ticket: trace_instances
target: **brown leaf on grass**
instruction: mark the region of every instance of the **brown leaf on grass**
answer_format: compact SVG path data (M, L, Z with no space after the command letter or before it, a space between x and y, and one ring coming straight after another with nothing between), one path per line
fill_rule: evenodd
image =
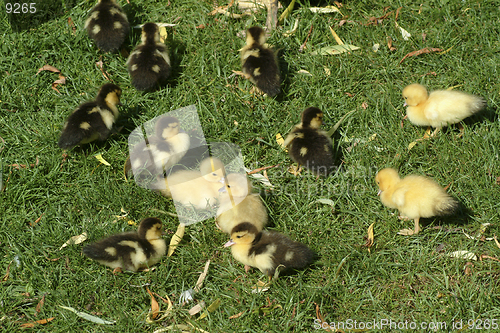
M38 70L36 74L37 75L42 71L48 71L56 73L61 73L59 72L61 71L53 66L47 64L40 68Z
M315 302L314 301L316 312L316 317L319 322L318 324L320 324L324 331L329 332L334 332L330 329L330 325L326 322L324 321L323 317L320 312L319 305ZM326 323L326 329L325 326L324 326Z
M496 184L499 185L500 185L500 176L496 178Z
M414 51L413 51L405 55L401 60L399 64L401 64L405 59L409 57L416 56L423 54L426 54L434 52L441 52L444 50L440 48L433 48L427 47L422 49Z
M42 298L38 303L35 309L34 317L35 316L37 316L44 304L46 294L43 294Z
M39 324L44 324L48 323L54 319L55 319L55 317L51 317L51 318L44 319L28 323L21 324L20 327L25 328L32 328Z
M368 23L366 23L367 26L372 25L377 25L384 22L382 21L386 19L394 12L392 11L389 12L380 17L369 17L368 19ZM388 8L390 7L385 7L384 9L384 13Z
M16 168L18 170L22 168L27 168L27 165L23 164L19 164L15 163L14 164L6 165ZM34 164L30 164L29 167L32 168L38 165L39 164L39 160L38 155Z
M229 317L228 319L236 319L243 315L246 311L241 311L243 312L240 312L236 314Z
M109 73L103 69L103 63L102 58L100 55L100 59L97 63L96 61L96 65L100 70L102 74L106 80L111 81L109 77Z
M302 51L306 48L306 44L313 30L313 25L311 25L311 26L304 42L299 48L299 52L304 52Z
M9 262L6 272L6 273L3 277L1 281L2 282L6 282L8 280L10 272L10 266L12 262L13 261Z
M45 213L42 213L39 218L37 218L34 222L30 222L29 225L32 226L36 225L41 219L44 214Z
M447 190L451 185L451 183L449 183L445 188L444 186L444 190L447 191Z
M68 24L69 26L72 30L72 35L76 35L76 28L74 23L71 17L68 17Z
M395 16L395 21L397 21L400 11L402 8L403 7L398 7L400 8L397 8Z
M153 320L156 319L157 316L159 312L159 305L152 293L149 289L150 288L146 287L146 290L151 297L151 311L152 315L151 316Z
M52 85L52 89L53 89L59 93L61 92L56 87L60 84L65 84L66 82L66 77L65 77L59 73L59 79L53 82Z
M490 256L486 255L482 254L484 255L480 255L479 260L482 261L484 259L490 259L495 261L500 262L500 259Z
M393 47L392 42L393 44L392 38L389 36L387 36L387 44L390 51L395 51L396 49L397 48Z
M368 106L368 103L367 102L363 102L361 106L364 110L366 110Z
M472 262L468 262L465 264L465 268L464 270L466 275L469 276L470 276L472 272L471 272L473 267L474 267L473 263Z
M189 315L193 316L194 315L200 312L205 306L205 302L203 301L201 301L201 302L194 306L188 311Z

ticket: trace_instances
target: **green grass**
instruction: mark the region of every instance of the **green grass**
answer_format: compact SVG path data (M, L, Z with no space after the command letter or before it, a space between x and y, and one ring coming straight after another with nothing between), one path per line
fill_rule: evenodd
M209 332L314 332L315 302L327 323L344 321L447 322L474 319L500 319L500 263L490 259L475 261L469 275L464 272L466 260L447 257L446 253L461 249L500 258L500 250L493 241L469 240L457 227L474 236L483 223L491 223L484 236L500 234L499 100L500 30L499 5L494 1L429 1L424 4L400 0L388 10L402 6L397 23L413 35L406 42L394 25L394 13L377 25L367 25L369 17L382 17L387 1L346 1L341 9L348 21L339 28L340 14L311 14L309 2L301 0L283 26L271 35L268 42L278 48L284 91L275 100L249 94L250 82L230 75L241 68L238 52L245 41L236 34L249 26L265 24L266 11L238 20L208 14L213 8L211 1L130 1L120 1L133 26L147 21L176 22L167 39L174 73L162 91L139 93L130 84L124 58L117 53L105 54L94 47L82 27L94 1L65 1L50 8L40 8L39 17L11 17L1 10L0 85L0 157L3 162L4 191L0 193L0 278L10 271L0 288L0 324L4 331L18 331L21 323L55 317L51 323L36 327L37 332L149 332L174 323L191 323ZM208 141L231 142L240 145L248 169L281 164L267 173L276 190L271 191L254 182L269 210L271 228L311 246L320 256L313 266L293 276L281 277L266 293L252 294L249 288L264 277L256 269L247 274L222 245L228 237L216 230L212 219L188 227L183 242L172 257L163 259L153 272L113 275L110 270L81 255L82 244L59 248L69 237L88 232L89 242L113 233L135 229L117 217L122 207L134 221L157 215L171 233L177 228L177 220L164 212L176 213L172 202L123 178L123 164L128 153L127 136L138 125L161 114L195 103ZM418 173L432 177L462 203L462 212L452 218L427 220L422 234L410 237L397 236L396 231L413 223L398 221L395 212L381 205L373 178L378 170L387 166L398 168L403 175ZM329 178L318 180L307 171L297 178L286 171L291 159L276 145L275 133L286 134L299 119L302 109L315 105L325 112L325 128L331 127L344 113L356 109L335 134L342 168ZM485 97L489 105L485 111L463 122L465 132L460 139L455 125L408 150L408 144L424 135L425 129L401 120L405 113L401 97L402 88L415 81L434 89L452 87ZM65 162L56 143L66 116L79 104L94 97L100 86L107 82L95 64L101 58L111 79L123 89L121 116L117 124L124 128L105 142L71 150ZM204 287L195 299L210 304L220 297L222 305L206 318L198 321L186 314L191 305L178 306L180 292L193 287L208 258L212 261ZM161 296L169 295L175 303L174 315L155 325L144 323L151 302L145 286ZM329 26L346 42L362 49L338 56L311 56L312 49L335 44ZM58 306L70 306L118 323L104 327L84 320ZM54 73L36 71L46 63L59 68L68 81L56 92L50 85L59 77ZM448 51L411 57L398 64L407 53L426 47L436 47ZM368 226L375 221L375 241L370 253L363 245ZM136 29L124 43L129 52L140 39ZM300 20L296 34L284 38L282 31L291 29L296 18ZM254 310L269 304L281 306L264 315ZM103 166L92 155L99 152L112 166ZM316 203L317 198L331 198L335 207ZM313 24L305 52L298 51ZM70 16L77 29L74 36L67 20ZM387 36L392 38L395 51L387 49ZM381 44L378 52L371 51L374 43ZM237 320L228 318L246 310ZM44 303L37 312L36 307L45 295ZM306 69L312 77L297 71Z

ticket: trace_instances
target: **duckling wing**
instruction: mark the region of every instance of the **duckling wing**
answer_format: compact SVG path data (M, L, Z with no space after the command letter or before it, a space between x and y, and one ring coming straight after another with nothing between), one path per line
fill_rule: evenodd
M143 45L134 50L127 61L128 70L131 76L132 83L137 90L146 90L151 88L167 79L170 74L170 60L168 56L167 49L164 45L157 44L155 45Z
M244 73L249 75L252 82L260 89L271 97L272 97L280 93L280 75L279 70L274 52L270 49L258 46L252 49L248 50L248 56L243 54L244 61L242 69Z
M112 129L107 127L103 120L100 107L94 102L89 102L81 105L70 115L62 131L58 144L60 148L67 149L79 144L87 143L97 139L104 141L109 135Z

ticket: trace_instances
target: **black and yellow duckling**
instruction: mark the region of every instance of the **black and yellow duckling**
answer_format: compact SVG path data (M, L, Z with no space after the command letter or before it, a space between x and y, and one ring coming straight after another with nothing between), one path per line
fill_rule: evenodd
M247 30L246 39L246 44L241 50L242 71L250 81L256 85L261 90L269 96L272 97L280 93L280 73L275 52L265 43L265 33L262 28L254 26Z
M132 85L138 90L148 90L165 81L169 77L171 66L167 48L160 40L159 27L154 23L145 23L142 28L141 42L133 51L130 55L126 63L131 79Z
M134 272L151 266L159 262L161 257L165 255L167 247L165 240L161 238L163 233L162 228L162 222L156 218L146 218L140 222L137 232L129 232L117 234L103 239L95 243L87 245L83 249L83 254L92 259L102 264L114 269L119 268Z
M91 10L84 26L90 38L94 40L98 48L106 52L112 51L118 49L124 41L129 31L129 23L126 15L122 8L117 4L116 0L99 0L97 4Z
M179 162L189 149L190 145L190 138L188 134L180 128L180 122L176 117L168 116L161 116L155 124L154 135L150 136L144 141L135 145L125 167L126 174L131 168L136 177L145 171L150 175L154 176L163 175L163 173Z
M263 203L260 195L256 193L252 193L252 186L245 174L231 173L226 178L225 186L221 188L219 197L220 205L217 212L216 225L223 232L230 234L233 228L240 223L247 222L252 224L256 227L257 231L261 231L268 221L268 216L266 208Z
M108 137L119 114L118 105L120 105L121 89L115 84L108 83L101 87L97 95L96 100L84 103L74 110L67 120L64 126L58 142L58 146L63 149L69 149L79 144L85 144L97 140L104 141Z
M315 253L305 245L298 242L293 241L285 235L272 231L263 231L259 232L254 224L243 222L234 227L231 233L231 239L224 246L226 247L231 246L231 251L234 258L244 264L249 266L258 268L263 273L270 277L274 276L276 269L284 273L288 273L295 269L302 269L314 261Z
M313 172L314 174L326 176L332 172L334 168L333 150L332 141L328 133L320 129L323 117L323 113L319 108L313 107L309 107L302 112L301 123L296 125L292 131L290 132L285 140L284 145L288 147L288 151L291 159L300 165L305 167Z

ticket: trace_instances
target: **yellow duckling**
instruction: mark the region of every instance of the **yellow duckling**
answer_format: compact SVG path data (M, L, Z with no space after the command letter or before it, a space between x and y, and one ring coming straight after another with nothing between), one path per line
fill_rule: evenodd
M95 7L90 12L84 26L90 38L94 40L98 48L106 52L112 51L120 47L129 31L129 23L126 15L122 8L117 4L116 0L99 0Z
M419 220L421 217L428 218L435 216L440 216L451 215L457 210L459 205L457 201L448 194L445 191L438 183L428 177L417 175L409 175L400 180L397 170L390 168L386 168L379 171L374 179L379 187L378 194L383 204L388 207L399 210L400 216L414 219L415 229L402 229L397 234L408 235L418 234L420 230Z
M154 23L145 23L142 28L141 42L133 51L130 55L126 64L131 77L132 85L138 90L148 90L165 81L170 73L171 66L167 48L164 44L160 42L160 38L159 27Z
M242 71L250 81L256 85L261 90L269 96L272 97L280 93L280 75L276 55L272 49L265 44L266 39L264 30L259 27L255 26L247 29L246 40L246 44L241 50Z
M148 175L154 176L163 175L163 173L179 162L189 149L190 145L190 136L180 128L180 122L176 117L168 116L162 116L156 121L154 135L149 137L144 141L135 145L127 163L125 169L127 174L131 167L136 177L146 171Z
M83 254L92 259L97 261L102 264L112 268L120 268L134 272L151 266L159 262L162 256L164 256L167 248L165 240L161 238L162 232L162 222L156 218L146 218L140 222L137 232L129 232L117 234L101 240L95 243L88 245L83 248Z
M231 239L223 247L231 247L231 251L234 258L244 264L249 266L258 268L263 273L270 277L274 276L276 268L281 272L287 273L295 269L303 269L313 261L316 254L305 245L292 240L286 236L277 232L271 231L263 231L259 232L253 224L245 222L234 227L231 233Z
M58 146L63 149L69 149L79 144L85 144L97 140L104 141L108 137L119 114L118 105L120 105L121 89L115 84L108 83L102 86L98 93L96 100L82 104L70 115L64 126L58 142Z
M227 176L225 186L220 189L220 205L217 212L216 225L224 232L230 234L234 227L239 224L245 222L251 223L256 227L257 231L261 231L268 221L268 216L266 208L263 203L259 194L255 193L251 193L252 187L246 176L242 174L232 173Z
M223 186L225 170L222 162L218 158L210 157L203 160L200 164L199 171L195 170L183 170L175 172L168 176L166 180L166 189L160 190L160 193L165 196L170 197L175 201L186 207L194 207L195 209L202 210L213 207L216 204L219 197L219 189Z
M302 112L301 123L297 124L294 128L288 135L285 140L284 145L288 147L289 156L294 161L300 165L305 167L317 175L328 176L334 169L333 151L332 142L329 134L319 128L322 125L323 113L319 108L313 107L309 107Z
M407 106L407 116L411 123L418 126L433 126L435 129L431 136L433 136L443 127L457 123L483 109L487 102L482 97L469 94L459 91L438 90L434 91L429 94L424 86L415 83L409 85L404 88L402 94L405 101L404 106Z

